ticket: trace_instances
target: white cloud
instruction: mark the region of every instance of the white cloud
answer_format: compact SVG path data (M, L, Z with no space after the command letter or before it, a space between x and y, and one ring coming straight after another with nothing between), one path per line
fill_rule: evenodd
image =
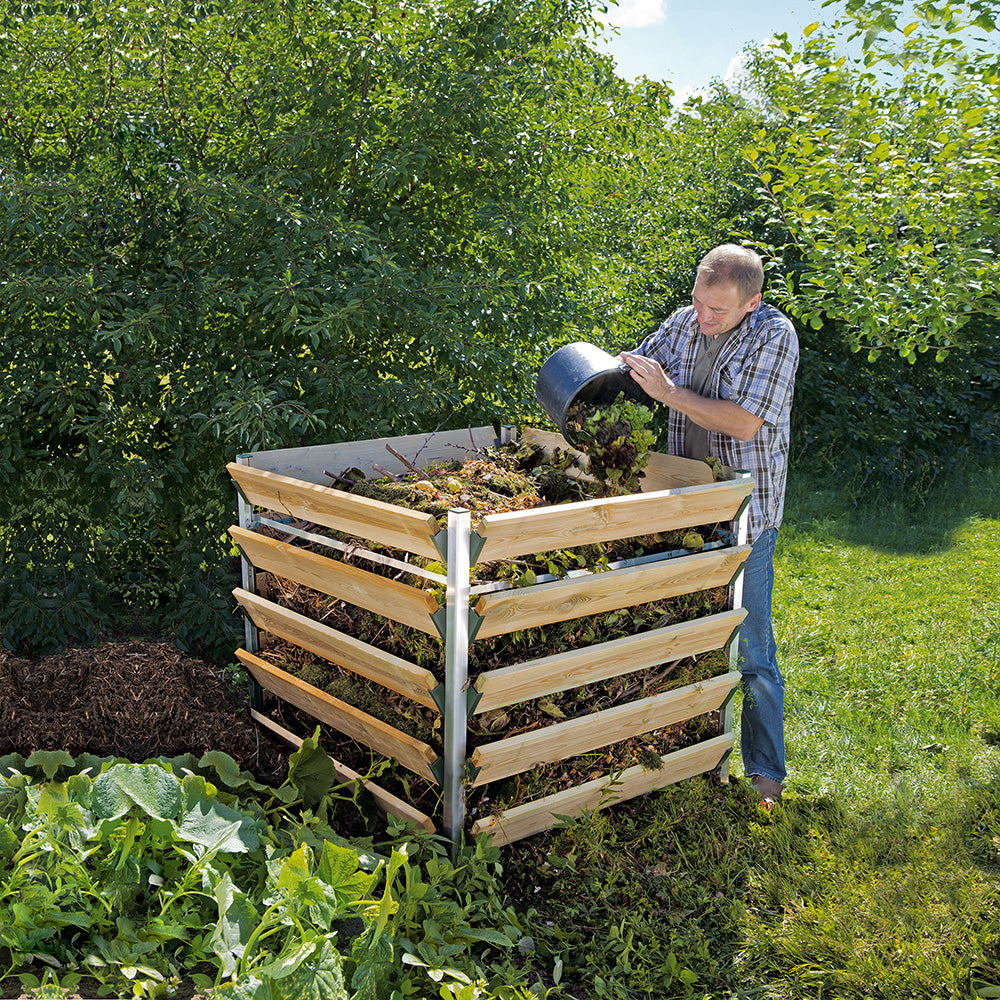
M723 75L722 80L725 84L738 88L744 77L749 60L748 52L742 50L732 58L726 71Z
M630 28L646 27L664 22L666 15L665 0L620 0L617 4L608 2L608 13L600 14L600 18L608 24L615 27Z

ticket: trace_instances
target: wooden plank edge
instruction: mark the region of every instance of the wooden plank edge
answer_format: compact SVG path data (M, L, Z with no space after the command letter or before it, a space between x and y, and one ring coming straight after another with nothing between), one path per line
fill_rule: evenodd
M474 685L480 696L473 714L478 714L525 700L604 680L660 664L724 647L746 616L746 610L739 607L646 632L497 668L480 674ZM648 645L658 647L641 658L629 658L631 648L643 648ZM662 651L660 644L669 645L675 636L692 633L689 639L679 641L676 647ZM572 668L572 683L566 683L567 668ZM587 660L593 658L596 666L588 667ZM609 660L605 667L599 663L604 659ZM724 634L722 641L715 641Z
M731 521L742 503L752 490L753 482L736 480L681 487L505 512L484 517L475 530L486 539L476 563L484 563L525 554L586 545L666 531L679 530L706 524ZM567 541L566 522L572 522L571 540Z
M345 602L410 626L434 636L439 634L431 616L441 607L430 591L375 574L363 569L263 535L233 524L227 531L242 553L254 566ZM386 606L394 602L392 611Z
M659 694L581 716L477 747L470 756L471 764L479 770L472 785L478 786L503 779L538 766L595 751L616 743L716 711L737 686L742 676L737 670L727 672Z
M276 667L260 657L243 649L238 649L235 654L261 686L276 696L377 752L389 757L436 785L437 780L429 766L439 758L431 746L344 702Z
M611 805L712 770L735 743L735 734L721 735L661 757L663 769L651 770L635 765L614 778L609 775L475 821L470 829L473 837L486 832L495 846L503 846L552 828L560 822L558 816L578 816L587 810L599 810Z
M232 592L235 598L257 627L262 630L414 701L440 715L440 710L431 693L439 684L432 672L379 649L365 642L237 586ZM381 661L382 668L358 661L365 656ZM356 652L359 660L351 660L350 651Z
M440 558L440 553L432 539L442 528L433 515L372 498L357 496L344 491L238 463L228 463L226 469L243 494L255 506L282 513L372 542L387 544L433 558Z
M578 577L570 577L527 587L481 594L474 608L483 620L476 637L481 640L520 630L622 609L636 604L667 599L728 584L749 556L751 545L722 548ZM640 601L631 599L640 587L648 594ZM685 579L693 569L695 577Z
M335 758L330 756L336 774L339 780L344 783L360 780L365 788L372 796L381 815L390 814L404 821L412 821L418 826L432 833L437 831L432 818L368 779L363 779L361 775ZM303 740L278 723L254 709L250 709L250 717L296 749L302 746Z

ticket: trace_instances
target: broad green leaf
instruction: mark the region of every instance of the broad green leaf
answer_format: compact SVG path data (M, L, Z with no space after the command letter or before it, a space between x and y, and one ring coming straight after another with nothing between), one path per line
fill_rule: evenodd
M227 871L216 885L214 893L218 907L218 918L207 941L209 946L221 962L223 975L227 977L233 974L259 921L259 915L249 898L235 886Z
M75 759L67 752L60 750L36 750L24 761L27 768L37 767L41 769L48 780L52 781L61 767L72 768L76 765Z
M329 756L318 747L319 727L289 758L288 780L295 786L307 807L313 807L319 804L329 791L338 781L334 764Z
M200 800L182 816L175 826L177 838L202 846L210 851L220 851L228 853L244 853L256 850L260 842L254 821L242 813L220 802L211 800Z
M370 934L365 934L355 939L351 957L357 962L351 981L351 986L355 992L356 1000L375 1000L379 995L379 985L384 975L384 968L392 962L393 952L391 943L384 936L378 936L372 941Z
M26 772L26 762L23 756L16 754L8 754L0 758L0 778L6 777L15 771L22 774Z
M270 982L263 981L251 973L234 982L223 982L211 992L213 1000L280 1000L273 990Z
M207 751L198 762L198 766L202 768L211 768L221 782L231 788L237 789L246 786L259 790L267 787L257 783L250 772L241 770L234 759L229 755L220 751Z
M368 894L379 875L362 871L358 868L359 856L353 849L342 847L326 841L319 859L316 874L328 885L338 901L345 909Z
M330 940L323 938L309 960L289 975L274 982L275 1000L355 1000L346 989L343 972L343 960ZM379 970L380 978L384 980L386 971L391 961L391 949L387 961Z
M255 974L266 980L279 980L289 976L301 967L316 951L322 939L314 931L308 931L301 939L295 939L294 935L289 935L287 942L281 953L272 960L254 968Z
M92 806L97 817L104 819L113 819L123 815L136 805L147 815L160 819L172 819L177 816L181 800L180 785L175 776L156 765L150 764L116 764L95 778L92 793Z
M494 945L501 948L510 949L515 945L506 934L491 928L479 928L466 926L459 929L453 936L457 939L464 939L470 941L478 941Z

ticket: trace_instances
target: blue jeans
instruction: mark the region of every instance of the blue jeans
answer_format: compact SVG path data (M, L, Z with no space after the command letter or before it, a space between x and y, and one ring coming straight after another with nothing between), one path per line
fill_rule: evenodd
M786 777L784 739L784 680L778 667L771 618L772 592L774 577L773 558L777 534L777 528L767 528L755 540L743 572L743 604L747 614L741 626L739 642L739 657L744 695L741 717L741 749L745 775L758 774L780 783Z

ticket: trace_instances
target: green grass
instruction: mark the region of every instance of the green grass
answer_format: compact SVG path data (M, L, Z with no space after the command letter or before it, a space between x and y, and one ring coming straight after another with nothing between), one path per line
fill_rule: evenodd
M793 479L776 557L775 626L780 661L786 676L786 731L790 793L769 830L767 855L751 868L747 892L747 947L741 956L748 975L766 979L758 995L778 997L932 997L1000 995L1000 651L1000 470L993 467L955 484L941 484L919 510L889 496L848 507L836 488L825 488L803 477ZM817 813L814 804L826 798L837 810Z
M962 483L940 484L919 509L888 495L854 507L841 487L793 475L776 557L775 630L786 683L788 778L784 800L771 814L758 809L741 779L722 789L697 778L510 848L506 884L533 940L527 982L558 968L565 996L624 999L685 996L732 1000L918 1000L959 997L1000 997L1000 466L971 473ZM737 753L732 772L743 771Z
M787 681L787 734L790 787L805 792L834 792L857 807L909 795L918 804L995 773L1000 763L1000 514L1000 468L971 477L963 488L942 485L921 510L909 510L898 502L874 502L866 508L845 508L835 491L812 488L806 480L794 480L776 557L774 617L779 656Z

